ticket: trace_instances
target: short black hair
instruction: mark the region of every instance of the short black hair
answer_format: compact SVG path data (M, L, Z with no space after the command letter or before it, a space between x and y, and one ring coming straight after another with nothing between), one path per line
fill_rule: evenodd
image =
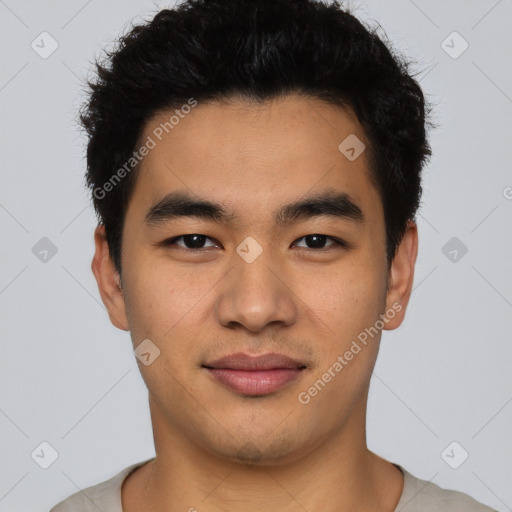
M426 134L431 109L410 70L411 62L395 51L385 36L378 36L380 25L367 27L337 1L331 3L313 0L187 0L174 8L161 10L151 20L134 26L118 40L115 49L95 61L95 78L88 82L88 97L80 112L80 122L88 134L86 182L91 191L98 222L104 224L110 253L117 270L121 272L122 234L125 216L139 167L134 155L147 122L162 110L182 108L192 102L223 101L233 98L262 103L294 92L354 111L370 144L366 151L370 163L369 178L382 199L386 229L386 253L388 268L405 233L408 219L414 220L421 198L421 169L432 154Z

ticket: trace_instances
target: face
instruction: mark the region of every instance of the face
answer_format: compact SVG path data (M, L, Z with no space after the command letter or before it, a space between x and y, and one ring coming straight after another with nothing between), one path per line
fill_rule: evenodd
M314 100L292 95L257 106L244 102L199 104L167 133L160 128L173 112L161 112L147 123L141 141L151 137L156 144L143 160L125 218L122 260L122 292L107 248L103 228L96 229L96 252L92 267L113 324L130 332L135 349L144 341L145 363L137 361L148 391L156 445L168 436L217 456L269 464L295 460L342 433L361 440L369 381L376 358L382 329L394 329L402 322L412 283L418 236L412 222L388 273L385 249L385 226L381 198L369 182L367 153L350 159L338 147L351 134L369 147L363 130L354 114ZM252 356L272 353L286 356L298 363L287 369L274 362L274 369L250 373L225 364L211 370L214 361L237 352Z

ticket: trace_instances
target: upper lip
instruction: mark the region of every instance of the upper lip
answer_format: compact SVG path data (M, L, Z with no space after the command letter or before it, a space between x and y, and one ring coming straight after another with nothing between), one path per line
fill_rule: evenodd
M236 353L222 357L214 361L202 365L207 368L221 369L244 370L250 371L261 370L284 369L301 369L306 367L306 365L289 357L282 354L274 353L270 353L257 356L253 356L243 353Z

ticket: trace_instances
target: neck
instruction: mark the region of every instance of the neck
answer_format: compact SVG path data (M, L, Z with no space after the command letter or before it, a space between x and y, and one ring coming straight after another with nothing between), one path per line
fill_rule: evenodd
M322 510L326 512L353 511L394 511L403 490L403 476L398 468L368 450L365 435L366 399L337 432L329 432L315 444L276 458L271 458L272 449L257 451L254 445L246 444L237 452L238 458L222 456L202 446L185 430L168 424L150 400L156 452L155 459L139 468L126 478L122 488L123 512L142 510L149 512L165 510L169 512L186 511L224 512L227 508L238 512L287 511Z

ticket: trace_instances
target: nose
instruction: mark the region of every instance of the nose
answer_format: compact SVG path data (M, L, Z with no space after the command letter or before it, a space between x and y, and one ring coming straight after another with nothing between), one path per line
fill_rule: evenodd
M265 251L254 261L248 262L238 256L233 259L234 267L222 282L216 308L218 320L223 327L234 328L239 325L252 332L259 332L271 323L273 327L292 325L296 320L298 310L297 305L298 298L294 294L291 286L286 281L286 275L271 258L270 251Z

